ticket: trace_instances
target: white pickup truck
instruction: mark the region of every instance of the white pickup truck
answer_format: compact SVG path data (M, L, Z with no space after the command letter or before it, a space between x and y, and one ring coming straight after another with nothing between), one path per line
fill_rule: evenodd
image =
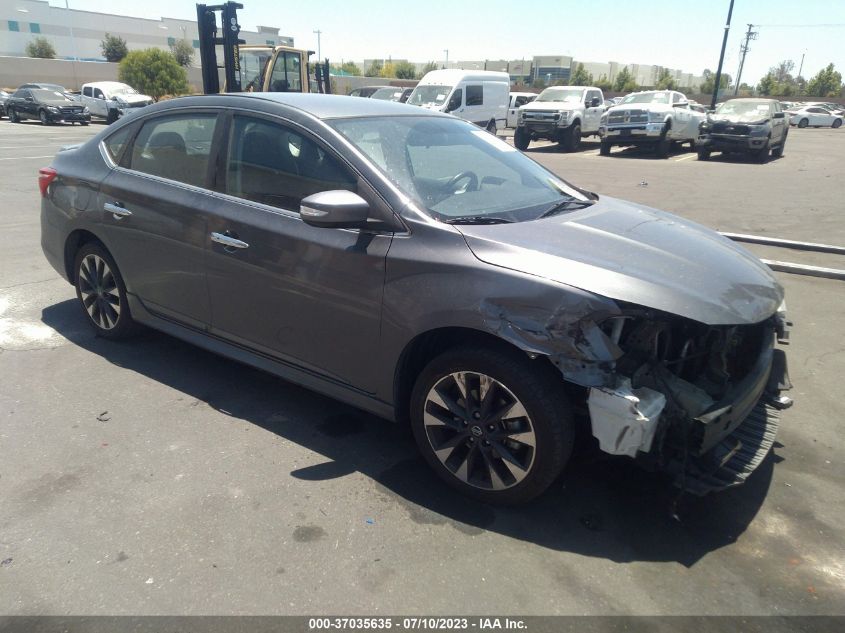
M579 149L582 136L598 134L601 116L605 109L602 91L596 87L574 86L557 86L547 88L532 102L520 107L516 130L514 136L514 144L517 149L526 150L532 140L545 139L559 143L560 147L566 151L575 151Z
M631 146L636 145L653 145L658 157L668 157L673 143L689 142L694 149L699 132L699 124L706 119L706 114L691 109L688 99L680 92L668 90L636 92L628 95L618 104L610 108L602 115L600 133L601 140L600 155L609 155L613 145Z
M89 110L92 116L104 119L110 124L115 121L128 111L132 109L152 104L154 100L149 96L140 94L131 87L124 83L107 81L84 84L79 98Z

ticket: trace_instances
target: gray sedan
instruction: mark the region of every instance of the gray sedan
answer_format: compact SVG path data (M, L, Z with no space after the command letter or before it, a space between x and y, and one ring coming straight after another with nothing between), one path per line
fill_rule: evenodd
M742 483L769 451L778 425L779 390L788 386L784 356L774 343L786 336L782 289L761 261L710 230L665 213L578 189L490 134L454 117L396 103L327 95L280 93L187 97L159 103L108 128L83 145L60 152L38 175L42 194L42 246L47 259L76 289L82 313L98 336L123 339L143 324L411 427L424 458L446 482L465 493L490 502L521 503L543 492L562 472L575 444L576 428L582 424L604 452L634 458L665 472L678 487L700 494Z

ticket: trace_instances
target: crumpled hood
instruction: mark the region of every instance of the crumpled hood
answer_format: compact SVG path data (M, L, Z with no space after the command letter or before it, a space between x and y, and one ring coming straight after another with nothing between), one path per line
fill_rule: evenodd
M534 221L492 225L457 225L475 256L483 262L545 278L613 299L656 309L712 325L757 323L774 314L783 300L783 290L768 267L750 253L712 230L668 213L609 197L602 197L596 204L586 209Z
M769 120L768 116L753 112L747 113L739 113L723 114L715 113L708 116L709 123L724 122L734 123L755 124L763 124Z
M121 95L115 95L119 103L131 104L144 103L152 103L152 98L146 95L138 94L125 94Z

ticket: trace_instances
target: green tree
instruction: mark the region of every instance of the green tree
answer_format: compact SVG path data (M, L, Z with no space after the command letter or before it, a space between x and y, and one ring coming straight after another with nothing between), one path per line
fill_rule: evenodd
M563 78L558 78L560 79L555 80L552 85L555 86L565 86L569 85L569 81Z
M604 92L610 91L614 88L612 82L608 79L606 74L602 74L598 79L594 81L594 85L598 88Z
M545 81L540 78L538 78L533 81L531 86L533 89L542 90L546 87Z
M194 55L194 50L190 43L185 38L174 42L170 47L170 51L173 56L181 67L187 67L191 65Z
M790 60L783 60L778 64L770 68L766 76L763 77L758 85L758 89L762 94L772 96L793 96L800 92L800 85L792 75L791 72L794 67L794 63Z
M396 65L391 62L389 62L383 66L380 71L379 76L383 78L396 78Z
M119 36L113 36L106 32L105 37L101 42L101 50L103 55L108 62L120 62L128 53L128 48L125 40Z
M427 73L438 69L437 63L431 61L424 65L420 72L418 76L420 79L426 75Z
M26 52L27 56L35 58L54 59L56 56L56 52L52 43L47 38L40 36L35 38L26 45Z
M569 84L575 86L591 86L594 82L593 75L587 72L584 67L583 63L579 63L576 67L575 71L570 78Z
M613 82L613 90L617 92L628 92L636 89L636 83L633 76L626 65L622 70L618 72ZM633 85L633 87L629 86Z
M187 93L188 88L186 71L178 63L172 54L157 48L132 51L119 63L118 76L120 81L128 84L140 92L152 96L156 102L163 96Z
M378 60L374 60L370 66L365 72L364 75L367 77L377 77L381 76L382 66L382 62Z
M699 87L699 91L703 94L712 94L715 86L715 74L709 69L704 69L703 73L702 73L704 80ZM720 90L726 90L731 85L731 76L724 72L720 77Z
M416 69L415 65L404 61L402 62L398 62L394 65L395 71L395 76L400 79L415 79L416 75Z
M356 76L361 76L362 74L361 70L353 61L349 61L343 63L340 68L343 71L351 75Z
M833 63L830 63L827 67L822 70L808 82L806 91L808 96L831 97L839 96L843 89L842 76L840 72L836 71Z
M659 74L657 82L655 87L659 90L676 90L678 86L677 82L668 69L662 68Z

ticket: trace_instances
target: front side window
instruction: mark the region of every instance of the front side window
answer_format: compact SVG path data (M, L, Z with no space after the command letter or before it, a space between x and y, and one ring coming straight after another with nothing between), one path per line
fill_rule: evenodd
M87 86L83 88L83 96L90 97L92 97L92 88L89 86Z
M270 82L270 91L275 92L301 92L301 60L299 54L286 52L282 52L277 57L272 72Z
M372 160L398 188L416 201L436 218L445 221L459 221L463 218L502 218L506 221L519 221L535 219L561 202L586 200L585 196L551 173L504 142L466 122L448 117L397 117L340 119L328 122Z
M200 187L205 187L209 158L216 120L216 114L204 114L192 113L158 117L145 122L133 144L129 168L136 171Z
M480 85L468 85L466 88L466 106L474 106L483 105L483 87Z
M105 99L103 92L100 89L96 88L94 90L94 98L101 99Z
M291 211L298 212L301 199L322 191L341 190L356 191L358 179L346 169L337 159L308 137L285 126L257 118L236 116L230 132L226 165L226 192L234 196Z

